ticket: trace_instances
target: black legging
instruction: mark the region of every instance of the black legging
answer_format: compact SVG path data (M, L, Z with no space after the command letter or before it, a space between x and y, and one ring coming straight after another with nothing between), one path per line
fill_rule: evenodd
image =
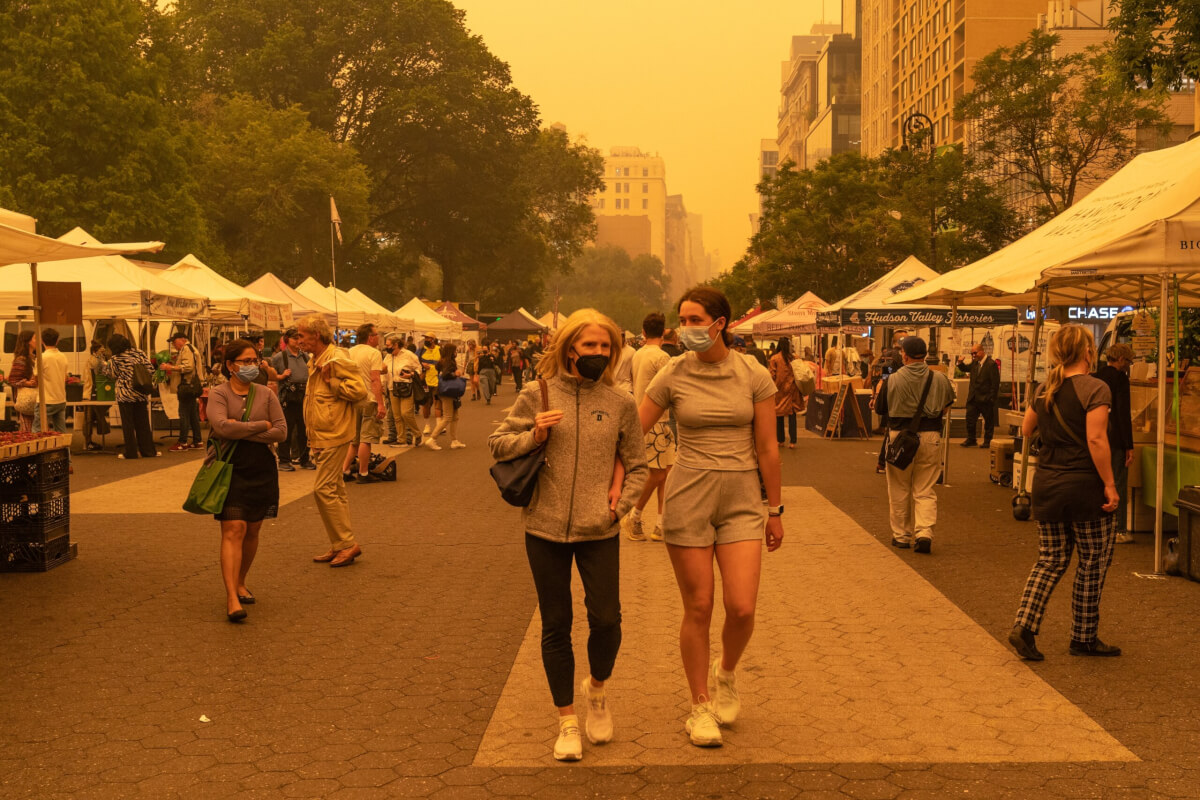
M148 405L146 400L138 402L119 402L118 406L124 441L124 454L126 459L135 459L140 455L146 457L154 457L156 452L151 429Z
M797 416L795 412L790 414L776 417L776 422L777 442L782 445L785 441L785 435L784 430L786 417L788 432L790 436L790 444L796 444L797 440Z
M590 675L598 681L607 680L611 675L621 641L621 618L619 596L619 537L613 536L603 540L563 543L549 541L526 533L527 554L535 584L542 623L542 657L555 707L573 705L575 665L571 635L573 619L571 588L571 565L574 558L583 583L589 630L587 645Z

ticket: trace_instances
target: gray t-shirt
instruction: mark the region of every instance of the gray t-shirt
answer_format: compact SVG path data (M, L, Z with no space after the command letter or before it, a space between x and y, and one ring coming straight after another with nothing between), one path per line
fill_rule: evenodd
M731 351L725 359L716 363L702 362L693 351L666 363L646 388L646 397L656 404L671 411L678 424L679 444L677 463L686 468L725 471L744 471L758 469L753 429L754 405L775 395L777 389L767 370L750 357Z

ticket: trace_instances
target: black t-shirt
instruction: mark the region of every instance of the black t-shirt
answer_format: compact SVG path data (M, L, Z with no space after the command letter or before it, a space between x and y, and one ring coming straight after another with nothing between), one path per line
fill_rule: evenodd
M1111 406L1111 394L1106 383L1089 375L1077 375L1065 379L1062 386L1055 394L1053 403L1066 425L1066 430L1058 420L1053 408L1048 408L1040 386L1034 403L1041 443L1032 489L1032 513L1036 520L1050 522L1081 522L1099 519L1107 513L1101 509L1104 502L1103 482L1095 467L1087 443L1086 417L1088 412L1101 406Z

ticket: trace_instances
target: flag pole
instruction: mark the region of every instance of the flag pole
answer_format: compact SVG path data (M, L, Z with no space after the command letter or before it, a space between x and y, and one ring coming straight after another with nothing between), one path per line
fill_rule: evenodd
M336 259L335 248L336 222L336 212L333 198L331 195L331 212L330 227L331 249L331 277L332 281L335 317L335 331L340 328L340 319L338 307L338 301L336 279Z

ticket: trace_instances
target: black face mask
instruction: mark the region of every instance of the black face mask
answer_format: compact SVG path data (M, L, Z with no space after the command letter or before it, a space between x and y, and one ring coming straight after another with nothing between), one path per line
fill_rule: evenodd
M580 376L588 380L597 381L602 377L610 361L610 357L606 355L589 355L587 356L577 356L575 363L576 369Z

